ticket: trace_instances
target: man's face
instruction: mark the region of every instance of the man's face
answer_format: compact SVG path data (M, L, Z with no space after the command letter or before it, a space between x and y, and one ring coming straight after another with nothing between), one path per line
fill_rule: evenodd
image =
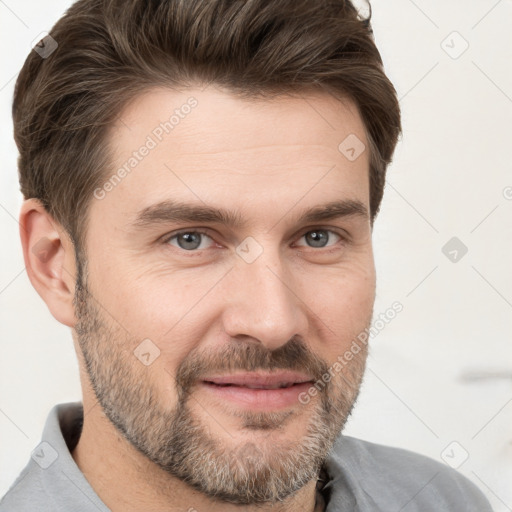
M148 92L126 108L109 136L116 160L108 178L125 165L125 169L92 199L87 236L87 281L76 285L76 338L84 357L90 386L109 419L132 445L161 468L205 494L239 504L270 502L284 499L314 478L346 421L358 393L367 352L361 349L339 372L331 369L371 321L375 289L370 219L360 211L369 208L368 149L354 160L337 148L351 134L367 145L362 122L352 102L341 103L324 93L262 101L241 100L217 89L177 91L159 89ZM236 224L197 213L187 220L168 208L171 203L234 213ZM351 201L339 216L302 218L313 209L338 201ZM322 378L330 368L332 379ZM307 393L316 381L316 392ZM177 109L171 123L162 128Z

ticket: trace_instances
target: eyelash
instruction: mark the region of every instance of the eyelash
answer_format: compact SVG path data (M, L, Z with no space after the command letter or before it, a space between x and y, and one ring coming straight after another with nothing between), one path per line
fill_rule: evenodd
M308 248L319 251L323 249L323 253L329 253L337 250L339 245L345 245L348 241L348 237L336 230L330 229L326 227L312 227L302 233L302 234L299 238L303 237L309 233L316 231L325 231L337 235L341 240L334 244L326 247L321 247L317 248L313 247ZM162 244L168 245L171 240L183 234L190 233L203 235L213 240L213 238L209 232L201 229L185 229L165 236L162 240ZM178 247L170 246L184 253L188 253L191 255L199 253L208 249L196 249L188 251Z

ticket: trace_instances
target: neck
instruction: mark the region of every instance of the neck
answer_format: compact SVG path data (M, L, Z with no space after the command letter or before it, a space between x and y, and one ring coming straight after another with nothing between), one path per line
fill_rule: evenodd
M148 459L131 445L117 430L103 413L99 404L84 397L84 421L81 435L77 445L72 452L72 457L92 487L108 508L114 512L137 512L141 510L151 510L155 512L170 512L188 510L207 510L211 512L240 512L240 506L224 502L215 501L193 489L182 481L169 474ZM316 480L312 480L288 499L276 504L244 506L244 512L288 512L300 510L306 512L315 512L316 488Z

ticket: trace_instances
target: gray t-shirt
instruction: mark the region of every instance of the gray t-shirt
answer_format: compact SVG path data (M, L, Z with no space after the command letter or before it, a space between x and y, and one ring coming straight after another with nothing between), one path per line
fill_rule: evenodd
M322 491L328 512L396 512L493 512L490 504L478 488L466 478L446 465L424 456L408 451L376 444L346 436L340 435L324 467L328 479ZM100 499L72 458L71 452L80 438L83 416L82 402L57 404L50 412L43 432L42 441L32 453L28 463L0 502L0 512L106 512L110 510Z

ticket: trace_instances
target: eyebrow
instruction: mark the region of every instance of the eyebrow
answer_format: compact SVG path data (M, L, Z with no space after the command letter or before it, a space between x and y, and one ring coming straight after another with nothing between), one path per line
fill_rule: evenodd
M187 223L192 222L224 224L232 228L243 229L247 224L238 211L216 208L205 205L190 204L174 200L166 200L144 208L138 212L132 225L137 229L141 229L156 225L172 222L180 222ZM296 223L310 223L349 217L358 217L365 220L369 219L368 209L362 201L351 199L343 199L317 206L304 212L296 219Z

